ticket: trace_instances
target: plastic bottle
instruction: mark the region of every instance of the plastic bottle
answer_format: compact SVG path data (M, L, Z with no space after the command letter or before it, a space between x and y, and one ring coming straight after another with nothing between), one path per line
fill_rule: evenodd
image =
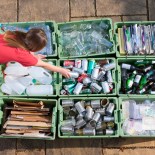
M31 96L34 95L40 96L41 95L53 95L54 92L53 87L52 85L30 85L32 86L28 86L26 90L27 95Z
M12 94L12 90L9 86L8 84L4 83L1 85L1 90L2 92L7 94L10 95Z
M11 61L7 63L6 66L20 66L24 67L25 66L21 66L23 65L19 63L14 61Z
M51 84L52 80L52 78L51 74L50 74L44 69L40 67L30 67L28 70L28 71L30 75L31 76L35 79L39 81L40 83L45 84Z
M16 65L18 66L13 65L15 66L9 65L11 66L7 66L4 71L4 73L8 75L19 76L23 76L28 75L28 68L26 67Z
M12 76L10 75L6 75L4 78L5 83L7 83L11 81L15 80L19 77Z
M34 79L30 76L23 76L25 77L21 77L16 80L26 87L30 85L34 85L32 84L36 83L36 80Z

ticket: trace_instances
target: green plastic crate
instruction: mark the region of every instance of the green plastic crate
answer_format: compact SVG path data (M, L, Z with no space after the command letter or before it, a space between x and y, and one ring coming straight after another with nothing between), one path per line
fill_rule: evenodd
M31 25L35 24L39 24L44 23L49 26L51 30L51 34L53 50L54 54L52 55L47 55L47 57L51 58L56 57L58 53L57 52L57 43L56 38L57 28L57 24L53 21L32 21L30 22L11 22L5 23L0 23L0 27L1 25L2 24L7 24L5 25L15 26L23 28L26 28Z
M112 102L115 104L114 116L115 120L114 119L115 123L115 128L116 126L115 134L113 135L103 135L87 136L72 136L62 135L60 130L61 124L63 120L63 109L61 105L62 100L74 99L72 100L77 101L83 100L85 101L92 100L96 100L96 99L95 97L79 97L81 98L76 97L72 98L74 97L70 98L60 98L58 102L58 137L61 138L106 138L119 137L119 130L118 115L118 102L116 97L98 97L97 99L108 99L113 101Z
M150 136L146 135L148 136L144 135L137 135L131 136L133 135L128 135L124 134L122 127L124 120L123 114L122 111L122 102L126 100L131 100L132 99L137 101L141 101L139 102L146 100L147 99L153 101L155 101L155 97L153 96L149 97L151 96L148 97L140 96L136 96L132 97L119 97L119 105L118 103L119 107L119 127L120 131L119 135L122 137L132 137L130 138L134 137L139 138L137 137L142 138L143 137L148 138L155 137L155 134L154 136Z
M129 96L129 97L136 96L145 96L145 97L149 96L153 96L153 94L123 94L121 91L120 93L121 87L121 69L120 64L125 63L130 64L131 62L131 65L134 61L139 60L145 60L143 59L150 60L155 60L155 58L150 58L146 57L148 58L144 57L146 58L118 58L117 61L117 79L118 77L117 86L117 94L122 97Z
M3 109L4 105L9 104L11 104L13 101L14 100L22 102L36 102L36 103L40 101L43 101L45 106L49 107L53 107L52 116L51 115L52 119L52 123L51 121L52 125L51 130L52 135L48 138L37 137L33 137L17 136L8 136L0 135L0 138L13 138L28 139L35 139L50 140L54 140L55 138L56 133L56 129L57 113L57 100L51 99L40 99L42 98L38 99L34 98L33 99L27 98L15 98L9 97L11 98L3 97L0 100L0 127L2 130L3 120Z
M115 47L116 55L117 57L121 57L124 58L122 57L132 58L132 57L137 58L152 57L153 59L154 55L122 55L120 54L120 50L118 40L118 28L120 28L124 25L129 26L135 24L147 25L151 24L155 24L155 21L129 21L127 22L118 22L114 23L114 36L115 40L114 38L115 43Z
M104 93L100 94L85 94L73 95L75 94L71 95L61 95L60 92L62 88L62 80L63 78L61 74L59 74L59 87L58 91L59 89L58 93L59 97L70 97L68 96L72 97L81 96L89 96L87 97L95 96L115 96L116 94L116 87L117 89L116 84L116 68L112 70L112 75L114 83L114 88L112 93L108 94L102 94ZM97 61L98 60L106 60L104 59L108 60L112 60L111 61L116 63L116 62L115 58L93 58L93 59ZM58 64L59 66L63 66L63 64L64 60L74 60L76 59L59 59ZM87 58L87 60L91 60L92 58ZM80 58L80 60L84 59L85 58Z
M54 89L54 93L53 95L39 96L38 95L34 96L22 95L9 95L5 94L1 91L1 87L0 90L0 97L5 97L3 96L12 97L48 97L46 98L53 97L57 97L58 93L58 73L54 72L52 73L53 77L52 75L54 81L52 83ZM4 79L3 70L5 69L5 65L0 65L0 88L1 86L4 82L4 81L3 77ZM45 60L43 61L49 62L53 62L53 64L57 66L58 64L57 60L55 59L47 59L49 60Z
M112 54L115 54L115 44L113 38L113 32L112 34L113 29L112 24L112 20L109 18L101 18L103 19L88 20L84 20L78 21L68 22L58 23L58 54L59 58L66 58L81 57L93 57L104 56L108 56ZM110 53L93 54L77 56L69 56L69 57L64 55L64 54L61 43L62 40L61 35L60 27L66 25L70 25L74 24L78 25L81 24L85 24L95 22L93 21L98 22L99 22L103 21L109 24L110 25L109 32L110 40L113 44L113 46L110 52Z

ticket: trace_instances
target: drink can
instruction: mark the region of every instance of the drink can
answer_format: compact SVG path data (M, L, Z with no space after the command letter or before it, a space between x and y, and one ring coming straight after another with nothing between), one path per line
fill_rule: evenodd
M105 122L109 122L114 121L114 117L108 116L104 116L103 121Z
M85 89L81 90L80 94L91 94L93 92L89 89Z
M75 64L75 62L70 60L65 60L63 64L63 66L66 66L64 67L69 66L74 66Z
M92 108L90 107L92 106L87 106L86 109L86 113L85 117L87 120L88 121L92 119L94 112Z
M95 67L92 72L91 77L91 79L96 80L97 79L99 74L99 70L100 68L99 67Z
M82 62L82 69L85 71L87 71L88 65L88 60L87 59L83 59Z
M75 107L79 114L85 115L86 113L86 111L82 102L78 101L80 102L75 103Z
M68 133L73 134L74 132L74 127L72 126L61 126L61 132L64 133Z
M76 95L78 95L82 89L83 85L82 83L77 83L77 86L76 84L74 91L72 92Z
M83 135L94 136L96 135L96 133L95 129L91 128L84 128L83 131Z
M97 109L101 107L100 102L100 100L91 100L91 106L93 109Z
M114 63L110 63L105 65L104 64L103 69L106 71L108 71L115 68L116 66L116 64Z
M89 84L92 82L90 78L89 77L85 77L83 80L83 84L87 86Z
M106 73L105 71L100 71L98 75L97 80L100 81L102 80Z
M109 104L106 109L106 114L110 116L112 115L115 107L114 103L109 103Z
M83 74L84 72L84 70L80 68L73 67L73 70L71 71L76 72L80 74Z
M113 135L114 134L114 130L110 129L106 129L105 131L106 135Z
M66 99L68 100L63 99L61 103L62 105L62 107L70 107L74 106L74 100L72 100Z
M81 60L79 59L75 59L75 67L77 68L81 68L82 64L81 65Z
M79 73L77 72L69 72L71 78L78 78L79 77Z
M102 87L103 91L105 94L110 93L110 89L107 81L103 82L101 82Z
M75 86L75 84L70 84L68 85L64 85L64 89L67 90L67 91Z
M91 83L90 87L91 89L94 93L99 93L100 91L101 93L102 87L100 86L96 83Z
M83 79L87 77L87 74L83 73L85 74L83 74L79 77L77 81L81 83L83 82Z
M91 74L93 69L94 69L95 65L95 61L96 60L93 59L89 60L88 64L87 73L87 74Z
M113 83L113 80L112 75L110 70L108 71L107 72L107 82L112 83Z
M86 125L86 121L82 118L83 119L79 119L76 123L75 129L76 127L76 129L80 129L82 127Z

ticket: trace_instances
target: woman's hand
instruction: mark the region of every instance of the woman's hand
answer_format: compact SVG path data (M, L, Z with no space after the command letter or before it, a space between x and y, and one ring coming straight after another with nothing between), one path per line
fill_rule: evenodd
M47 56L40 54L36 54L38 55L34 55L39 59L45 59L46 57Z
M70 78L70 70L62 68L61 67L60 72L64 77L69 78Z

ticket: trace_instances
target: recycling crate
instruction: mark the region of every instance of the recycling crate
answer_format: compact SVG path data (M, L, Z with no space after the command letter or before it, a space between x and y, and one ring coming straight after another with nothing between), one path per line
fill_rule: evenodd
M18 95L17 93L15 94L13 94L9 95L2 92L1 89L2 84L5 83L5 79L4 81L5 76L4 71L6 67L6 65L0 65L0 96L3 97L1 96L5 97L3 96L12 97L10 96L15 97L46 97L48 98L53 97L57 97L58 93L58 73L54 72L49 72L52 76L52 80L53 80L51 84L53 87L53 96L52 94L50 95L27 95L25 90L25 94ZM53 65L57 66L57 60L55 59L50 59L46 60L43 61L45 61L53 64ZM38 84L40 85L39 83L35 84L38 85Z
M147 54L145 53L136 55L132 54L134 55L128 54L123 54L123 50L121 48L119 44L119 40L120 40L118 33L118 28L122 28L123 26L130 27L128 26L133 26L135 24L143 26L146 26L155 24L155 21L129 21L125 22L118 22L114 23L114 36L115 46L116 56L120 58L126 57L129 58L133 58L131 57L138 58L152 57L153 59L154 55L155 54ZM154 48L154 42L153 42L149 45L153 47L151 48ZM154 33L152 32L147 32L150 33ZM152 37L151 39L153 39Z
M29 29L34 28L40 28L44 30L45 32L46 34L46 32L43 27L43 25L49 26L47 27L49 28L45 28L49 31L50 29L51 33L51 37L48 33L47 38L47 40L51 40L51 44L50 42L49 45L48 50L47 48L45 52L44 50L45 55L49 58L53 58L57 56L57 43L56 38L57 28L57 24L53 21L34 21L30 22L12 22L4 23L0 23L0 33L4 33L4 32L9 30L12 31L18 31L27 32ZM36 53L40 54L40 52L38 52ZM50 52L48 53L46 55L46 52Z
M104 56L106 57L112 54L115 54L115 44L113 40L113 35L112 33L113 29L112 24L112 20L109 18L102 18L104 19L89 20L85 20L69 22L58 23L58 40L57 38L58 44L58 55L60 59L66 58L81 57L93 57ZM88 49L86 46L81 54L81 49L85 46L87 41L85 40L87 39L91 39L90 35L86 37L86 39L84 38L83 34L87 34L90 29L92 29L92 27L87 27L88 25L86 24L101 24L99 23L103 22L108 25L107 33L106 34L108 35L107 40L111 42L114 45L109 49L111 50L107 51L105 49L97 50L100 52L96 53L93 50L90 54L89 52L94 48L95 44L98 44L98 40L97 39L96 43L90 43L90 47ZM66 40L65 41L65 36L62 35L67 35L64 31L63 33L64 26L67 30L72 27L74 28L75 27L75 33L77 29L76 28L79 27L83 30L81 32L80 30L79 36L81 41L80 41L75 37L78 37L78 34L73 34L74 32L74 30L72 34L68 34L68 37L72 40L71 41L75 39L76 38L79 42L77 43L76 41L75 43L77 46L77 48L72 49L72 47L69 47L68 43L65 43L68 45L66 50L64 45ZM97 37L98 33L103 32L103 28L97 27L94 32L95 37ZM76 49L77 53L80 53L78 54L77 55L74 49ZM101 35L97 38L100 39ZM79 26L82 25L81 27ZM103 27L106 25L102 26ZM80 44L82 43L83 45ZM72 44L73 46L73 43Z
M97 97L99 98L91 97L73 97L69 98L59 98L58 107L58 112L59 110L58 115L59 115L58 120L58 137L61 138L108 138L119 137L119 130L118 113L118 107L117 98L115 97ZM114 124L115 124L114 128L115 130L113 135L96 135L92 136L88 135L73 135L75 134L71 135L63 134L61 132L61 126L65 117L64 112L62 105L62 100L73 100L75 103L79 101L83 101L86 102L92 100L103 100L101 99L106 99L115 104L115 107L113 115L114 117Z
M151 119L152 121L153 111L155 109L149 108L151 109L140 109L140 111L138 111L138 108L134 109L137 111L136 114L139 115L139 112L145 114L142 118L136 120L134 119L130 119L130 123L125 121L127 121L128 120L124 119L130 115L128 111L129 109L129 108L128 106L132 103L129 103L129 105L126 105L128 107L127 110L125 110L125 104L130 101L131 102L136 101L138 105L142 105L143 102L147 103L145 104L146 106L152 102L153 102L152 105L154 108L155 104L154 106L155 97L151 96L146 97L142 96L135 96L133 97L119 97L119 117L119 124L120 134L119 132L120 137L126 137L133 138L131 137L142 138L144 137L147 138L155 137L155 132L153 124L154 123L149 120ZM133 112L134 110L132 109L131 111ZM128 124L129 126L127 127L126 125ZM146 119L143 118L146 116ZM136 123L134 122L135 120L136 122ZM145 130L147 131L142 131ZM139 117L138 115L137 117ZM148 117L148 121L147 119ZM124 128L123 126L124 124ZM140 124L141 123L143 124Z
M71 97L75 96L73 97L78 96L87 96L89 97L94 96L98 97L96 96L112 96L116 95L116 84L117 86L116 81L116 68L113 68L111 72L113 80L113 88L111 92L111 93L104 94L101 90L101 93L93 94L77 94L79 95L72 94L66 95L62 95L60 92L63 88L62 82L64 77L60 74L59 75L59 93L58 91L59 97ZM85 59L90 60L94 59L96 61L108 60L111 64L112 61L112 63L116 63L116 62L115 58L87 58ZM58 64L58 65L62 67L63 66L63 62L66 60L76 60L74 59L59 59ZM85 58L80 58L80 60L82 60Z
M56 131L57 112L57 100L53 99L49 99L35 98L32 99L28 98L17 98L9 97L11 98L3 97L0 100L0 125L1 131L0 138L12 138L29 139L36 139L40 140L38 139L45 140L53 140L55 139ZM5 122L5 120L8 115L8 113L4 113L4 109L6 105L11 106L13 106L13 100L20 102L29 102L33 103L32 102L37 104L40 101L42 101L44 104L46 108L50 108L52 112L50 114L52 120L51 121L51 125L52 125L50 130L51 132L51 134L47 137L39 137L19 135L2 135L4 130L3 127L3 126Z

